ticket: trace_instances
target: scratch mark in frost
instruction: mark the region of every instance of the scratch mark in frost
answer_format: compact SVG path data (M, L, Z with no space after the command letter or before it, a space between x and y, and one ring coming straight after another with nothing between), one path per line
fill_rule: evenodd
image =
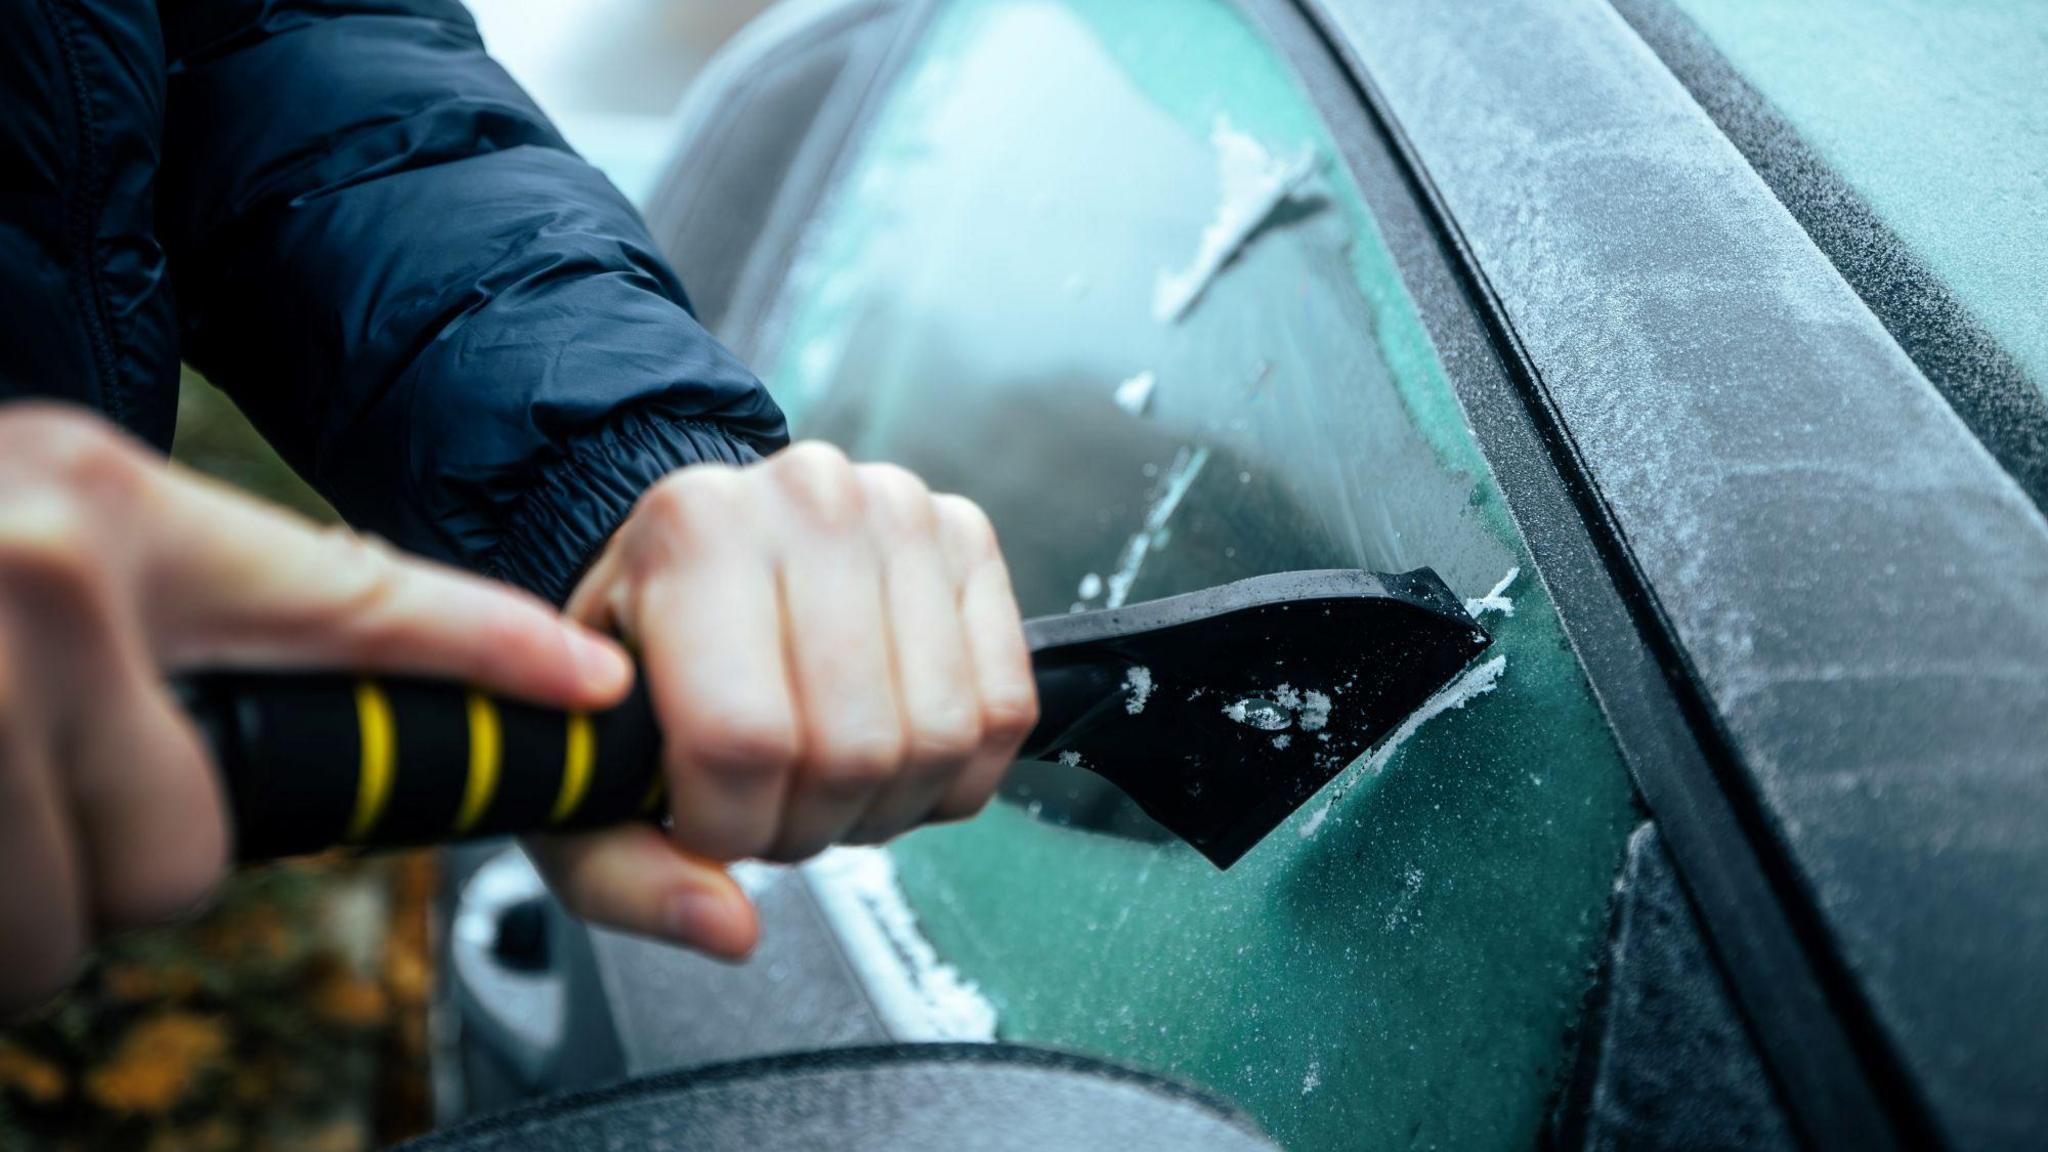
M1142 528L1128 540L1117 570L1106 580L1108 595L1105 604L1109 609L1122 606L1149 553L1164 544L1162 534L1172 516L1209 459L1209 447L1201 446L1191 451L1183 448L1177 455L1161 494L1148 511Z
M1155 282L1153 316L1160 323L1177 321L1193 306L1217 275L1291 194L1316 171L1320 159L1312 148L1305 148L1293 158L1275 158L1253 137L1237 130L1226 116L1216 116L1210 137L1217 154L1220 194L1217 215L1203 231L1193 261L1180 272L1160 271Z
M1359 779L1377 777L1401 747L1426 723L1445 712L1462 708L1472 700L1493 690L1506 669L1507 657L1503 654L1474 667L1431 698L1405 720L1366 757L1351 768L1333 790L1329 799L1302 824L1298 834L1305 839L1313 837L1326 821L1332 808Z

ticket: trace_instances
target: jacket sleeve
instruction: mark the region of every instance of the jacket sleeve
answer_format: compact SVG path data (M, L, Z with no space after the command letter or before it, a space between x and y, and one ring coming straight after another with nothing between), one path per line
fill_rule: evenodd
M353 522L410 549L515 582L558 602L641 491L671 469L698 461L746 462L785 443L784 419L759 382L693 319L682 287L623 196L570 150L523 91L487 56L470 15L454 0L162 0L169 83L156 216L179 302L184 358L230 394L281 453Z

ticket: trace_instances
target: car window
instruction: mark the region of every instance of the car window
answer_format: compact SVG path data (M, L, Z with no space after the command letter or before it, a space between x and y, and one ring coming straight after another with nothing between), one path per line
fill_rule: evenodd
M1906 0L1879 5L1843 0L1782 4L1745 0L1674 0L1737 70L1861 197L2019 362L2036 386L2048 390L2048 324L2041 323L2041 300L2048 295L2048 103L2048 33L2038 4L1996 1Z
M1327 131L1281 56L1233 6L1214 0L962 0L943 6L811 232L782 304L768 375L799 433L835 439L859 458L896 460L982 502L997 524L1027 613L1133 602L1277 569L1433 567L1481 612L1497 644L1455 688L1226 873L1183 846L1057 827L1040 805L999 804L975 822L908 836L891 849L911 905L939 953L996 1005L1003 1037L1093 1052L1195 1081L1239 1102L1288 1147L1527 1147L1562 1075L1627 832L1638 820L1624 766L1398 272Z

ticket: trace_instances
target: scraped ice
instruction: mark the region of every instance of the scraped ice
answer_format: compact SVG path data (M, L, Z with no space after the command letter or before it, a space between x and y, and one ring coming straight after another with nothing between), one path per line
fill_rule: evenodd
M1144 416L1149 409L1156 384L1156 374L1150 370L1144 370L1119 383L1114 394L1115 403L1126 412L1134 416Z
M994 1041L999 1017L993 1005L953 967L944 963L922 933L898 883L894 860L884 849L837 846L803 867L810 884L892 1039L911 1042Z
M1294 157L1275 157L1253 137L1236 129L1226 115L1217 115L1210 136L1217 155L1220 191L1217 213L1201 235L1195 255L1189 265L1178 272L1160 271L1155 282L1153 316L1160 323L1177 321L1193 306L1216 276L1275 212L1316 170L1320 160L1313 148L1306 147Z
M1504 594L1519 576L1519 566L1510 568L1500 581L1484 596L1465 600L1464 605L1468 615L1477 620L1492 611L1507 617L1515 615L1513 601Z
M1077 768L1083 766L1081 756L1077 751L1069 750L1060 753L1057 758L1057 762L1063 766Z
M1302 1082L1301 1095L1307 1096L1317 1089L1322 1081L1319 1062L1311 1059Z
M1142 528L1128 540L1117 568L1107 579L1108 596L1105 603L1110 609L1123 606L1148 554L1164 545L1166 529L1171 518L1208 461L1210 454L1208 447L1202 446L1190 450L1184 448L1178 453L1160 494L1149 508Z
M1405 720L1366 757L1350 768L1323 805L1305 820L1298 831L1303 839L1313 837L1326 820L1332 808L1358 780L1377 777L1403 745L1426 723L1447 711L1461 709L1472 700L1494 690L1505 670L1508 658L1503 653L1471 669L1433 696Z
M1287 710L1276 702L1255 698L1245 698L1230 703L1222 707L1223 713L1233 721L1263 731L1281 731L1291 726L1292 720Z
M1078 586L1077 594L1081 600L1086 601L1093 600L1102 594L1104 586L1102 578L1096 573L1090 572L1083 576Z
M1126 707L1127 713L1134 715L1142 713L1154 689L1154 681L1149 667L1133 665L1129 668L1122 686L1127 690Z
M1321 692L1311 690L1303 693L1298 720L1303 731L1315 732L1327 726L1333 704L1328 696Z

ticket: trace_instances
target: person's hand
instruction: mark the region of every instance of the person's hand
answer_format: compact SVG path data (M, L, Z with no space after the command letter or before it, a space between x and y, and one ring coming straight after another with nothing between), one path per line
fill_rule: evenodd
M716 956L744 956L759 932L753 909L719 864L746 858L799 861L837 842L874 843L927 821L966 818L985 805L1037 718L1035 685L1009 578L987 517L964 497L932 494L917 477L893 465L855 465L833 447L805 442L744 470L699 464L673 474L644 495L569 601L570 616L620 633L637 647L662 730L672 829L668 838L647 825L535 840L529 847L569 909L599 923L678 941Z
M197 734L163 686L166 669L276 664L446 675L554 707L596 708L615 703L628 688L632 668L615 644L569 623L536 598L440 567L414 562L345 532L325 529L163 463L94 417L54 406L0 406L0 1014L18 1011L59 992L86 948L101 933L176 917L193 909L223 874L230 851L224 801Z

